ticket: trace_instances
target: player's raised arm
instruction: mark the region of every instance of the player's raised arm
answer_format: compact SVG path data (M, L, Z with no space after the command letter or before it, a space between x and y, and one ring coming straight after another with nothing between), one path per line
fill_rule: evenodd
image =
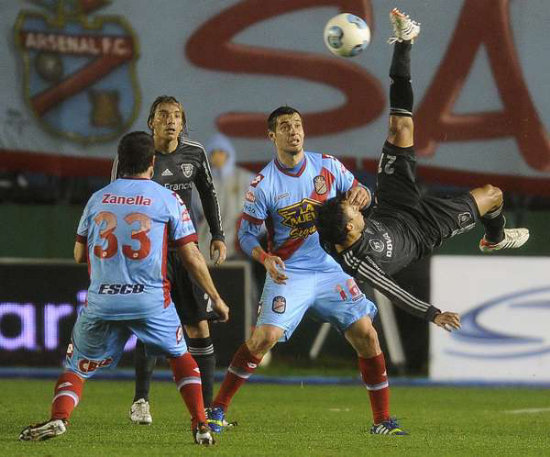
M346 194L346 198L350 203L352 205L356 205L360 210L367 209L370 205L372 201L372 197L371 193L368 188L360 184L351 188Z

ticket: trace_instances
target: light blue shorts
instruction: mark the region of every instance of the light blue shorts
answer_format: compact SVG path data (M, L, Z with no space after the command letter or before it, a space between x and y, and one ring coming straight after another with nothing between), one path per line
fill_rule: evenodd
M65 368L74 372L83 378L90 378L99 368L114 368L118 363L123 353L125 344L132 333L145 344L147 355L164 355L168 357L177 357L183 355L187 350L182 327L174 305L172 304L163 310L161 314L146 318L133 320L108 320L89 314L86 309L79 315L73 329L71 343L68 349L65 364Z
M342 332L362 317L367 316L373 320L377 313L377 309L373 302L367 299L357 286L354 279L343 271L317 272L302 270L288 270L284 270L288 278L285 284L277 284L267 275L260 303L261 306L256 326L271 325L284 329L284 335L281 341L288 341L309 307L321 319L330 323Z

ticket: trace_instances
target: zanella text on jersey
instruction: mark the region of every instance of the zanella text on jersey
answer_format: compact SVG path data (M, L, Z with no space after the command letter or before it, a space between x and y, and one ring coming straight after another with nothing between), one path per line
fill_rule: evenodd
M139 205L150 206L152 202L152 199L140 195L128 197L129 196L121 196L107 193L103 194L102 203L109 204L132 205Z

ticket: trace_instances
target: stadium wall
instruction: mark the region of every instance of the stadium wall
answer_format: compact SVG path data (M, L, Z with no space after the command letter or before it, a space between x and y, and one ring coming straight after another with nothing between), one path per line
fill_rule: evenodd
M68 260L0 258L0 349L2 366L59 366L63 360L71 335L72 327L80 310L85 306L89 281L86 265L80 265ZM250 301L251 277L251 270L249 262L235 261L227 261L223 266L211 268L211 275L226 302L231 305L231 325L213 323L212 340L217 349L216 354L219 366L227 366L236 350L248 336L252 323L253 306ZM133 336L126 345L125 352L129 353L134 349L136 341ZM133 363L133 358L127 356L121 361L122 365Z
M163 1L163 15L153 1L135 0L68 2L50 1L0 3L0 60L4 69L0 96L0 170L16 171L33 169L64 176L104 175L122 132L145 128L149 105L158 94L171 93L183 101L188 114L190 136L205 143L216 131L227 134L235 144L242 162L264 162L272 156L271 148L265 137L265 116L278 105L290 103L304 112L308 149L356 158L360 169L374 165L387 130L387 75L391 49L385 41L391 32L387 15L394 3L363 0L241 0ZM471 186L472 176L534 195L549 194L550 148L547 131L550 120L550 92L546 90L548 66L544 39L533 39L533 30L545 30L550 4L543 0L512 2L508 0L408 0L406 10L423 24L412 58L415 93L416 143L426 173L444 183ZM362 55L348 60L331 56L322 43L322 31L326 20L343 9L364 16L372 29L372 43Z

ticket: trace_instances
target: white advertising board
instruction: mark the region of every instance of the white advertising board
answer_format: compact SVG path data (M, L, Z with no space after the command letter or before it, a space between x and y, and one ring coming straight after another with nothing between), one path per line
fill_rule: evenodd
M501 257L435 256L432 261L431 290L432 303L441 309L460 313L462 321L462 330L450 334L432 325L430 331L430 379L440 381L510 381L526 383L550 382L550 258L532 257Z

